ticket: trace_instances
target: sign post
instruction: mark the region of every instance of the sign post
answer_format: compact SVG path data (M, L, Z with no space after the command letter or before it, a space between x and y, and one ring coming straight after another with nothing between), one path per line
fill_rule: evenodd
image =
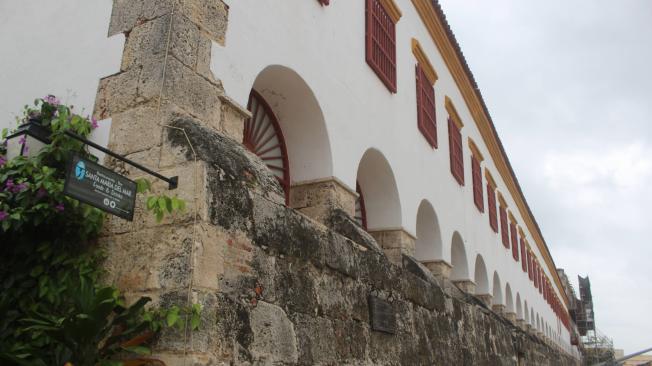
M137 183L94 162L75 154L72 158L67 171L64 187L64 194L114 215L132 221L134 216L135 200L137 192Z

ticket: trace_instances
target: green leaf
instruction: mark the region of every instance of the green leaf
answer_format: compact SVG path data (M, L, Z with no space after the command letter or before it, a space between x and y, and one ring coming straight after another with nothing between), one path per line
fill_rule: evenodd
M150 348L143 346L132 346L128 347L120 347L123 349L129 352L135 353L139 355L151 355L151 351Z
M155 206L157 203L157 197L153 196L149 196L147 200L147 206L148 210L152 210Z
M172 197L174 198L171 198L172 209L176 211L179 210L179 199L178 201L177 197Z
M136 180L137 186L137 193L143 193L150 190L151 186L151 184L147 179L141 178Z
M168 312L166 318L166 320L168 327L172 327L178 321L179 317L179 310L180 310L177 306L173 306Z
M158 205L161 211L165 211L167 206L166 200L164 196L160 196L157 201L158 203Z
M44 270L42 265L38 265L34 267L30 273L31 276L34 277L38 277L43 271Z
M156 211L156 221L160 223L162 220L164 216L164 212L160 210Z

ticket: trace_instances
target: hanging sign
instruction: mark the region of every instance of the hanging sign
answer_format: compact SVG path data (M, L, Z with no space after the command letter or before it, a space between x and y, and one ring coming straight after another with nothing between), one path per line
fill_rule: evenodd
M137 189L137 184L133 181L102 166L78 155L74 155L69 165L65 180L64 189L64 194L114 215L132 221L133 219Z

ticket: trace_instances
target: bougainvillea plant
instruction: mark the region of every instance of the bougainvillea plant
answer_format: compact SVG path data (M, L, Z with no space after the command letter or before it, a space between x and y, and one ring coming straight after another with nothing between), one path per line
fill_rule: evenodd
M96 160L82 143L65 135L68 129L85 138L99 125L94 119L81 116L52 96L36 99L33 107L26 106L20 122L35 121L51 131L51 143L31 157L19 156L7 161L5 156L7 131L3 131L0 149L0 315L0 364L31 365L71 365L78 366L163 364L147 356L151 353L146 344L164 327L189 325L193 330L199 326L200 309L199 305L154 309L144 307L151 299L144 297L127 307L117 288L100 284L102 255L94 245L106 215L100 210L63 195L65 170L68 160L74 153ZM162 195L150 197L148 201L162 202L157 211L151 208L157 219L183 206L183 201ZM147 191L151 185L147 180L138 181L139 191Z

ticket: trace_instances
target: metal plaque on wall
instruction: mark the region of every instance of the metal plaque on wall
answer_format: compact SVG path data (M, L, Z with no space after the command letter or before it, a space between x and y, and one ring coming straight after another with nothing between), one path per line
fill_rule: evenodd
M370 295L368 300L372 330L379 331L391 334L396 334L396 318L393 306L389 303L375 296Z
M96 163L78 155L73 155L66 174L64 189L64 194L114 215L132 221L133 219L137 186L135 182Z

